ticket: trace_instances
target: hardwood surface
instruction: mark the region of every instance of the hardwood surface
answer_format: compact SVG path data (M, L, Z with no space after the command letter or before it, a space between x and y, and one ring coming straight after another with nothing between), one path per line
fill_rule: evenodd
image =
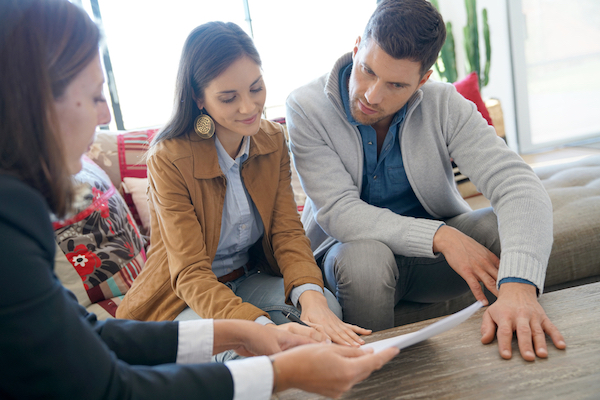
M503 360L499 355L496 341L487 346L480 343L480 326L483 309L454 329L403 350L397 357L344 395L342 399L484 399L600 399L600 282L544 294L539 300L549 317L565 337L567 350L557 350L548 338L548 358L529 362L523 360L519 354L516 339L513 339L513 356L511 360ZM364 339L369 342L418 330L432 323L438 318L378 332ZM273 396L272 399L293 400L326 399L324 397L297 390L289 390Z

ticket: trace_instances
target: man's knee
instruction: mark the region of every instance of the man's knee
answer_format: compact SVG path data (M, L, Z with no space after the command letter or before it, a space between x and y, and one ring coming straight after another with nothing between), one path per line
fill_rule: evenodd
M336 244L328 253L324 261L324 267L328 280L334 278L338 285L355 284L363 290L376 290L384 284L394 288L398 277L398 270L393 252L388 246L378 241L372 240L365 240L352 242Z
M501 249L497 217L490 206L489 208L476 210L445 220L446 224L455 228L477 241L499 257Z

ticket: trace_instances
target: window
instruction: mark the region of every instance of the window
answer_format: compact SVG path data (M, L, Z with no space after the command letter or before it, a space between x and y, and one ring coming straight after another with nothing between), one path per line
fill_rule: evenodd
M328 72L337 58L352 50L356 37L360 35L376 5L376 0L306 0L299 2L275 0L221 0L212 2L197 0L150 1L146 0L81 0L82 5L92 16L100 13L110 65L107 69L108 81L105 92L121 112L123 125L118 128L134 129L165 124L171 113L176 75L182 46L189 32L200 24L213 20L233 21L252 36L262 59L267 91L266 118L277 118L285 115L284 103L287 96L292 90ZM113 108L113 118L110 129L118 127Z
M519 127L519 139L521 151L527 152L542 148L600 136L600 123L595 115L600 106L600 76L597 71L600 67L600 3L596 0L521 0L517 2L509 2L514 23L512 27L514 56Z

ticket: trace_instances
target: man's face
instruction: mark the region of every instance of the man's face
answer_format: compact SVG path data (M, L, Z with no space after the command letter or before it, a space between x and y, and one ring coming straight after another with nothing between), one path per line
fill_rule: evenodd
M354 49L353 66L349 82L349 91L351 114L356 121L364 125L372 125L387 128L391 122L395 113L403 107L411 97L429 78L432 71L428 71L422 78L420 73L421 63L403 59L395 59L390 56L376 44L374 40L369 40L360 47L360 36L356 42Z

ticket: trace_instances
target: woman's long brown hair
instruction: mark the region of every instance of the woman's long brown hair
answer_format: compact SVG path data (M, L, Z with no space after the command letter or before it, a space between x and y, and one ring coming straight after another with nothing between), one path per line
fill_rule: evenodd
M14 175L41 193L46 200L51 210L59 216L63 216L67 213L73 196L71 178L66 163L55 114L54 101L62 96L67 86L97 55L100 35L97 27L82 9L65 0L6 0L8 4L7 10L3 10L3 26L0 38L0 172Z

